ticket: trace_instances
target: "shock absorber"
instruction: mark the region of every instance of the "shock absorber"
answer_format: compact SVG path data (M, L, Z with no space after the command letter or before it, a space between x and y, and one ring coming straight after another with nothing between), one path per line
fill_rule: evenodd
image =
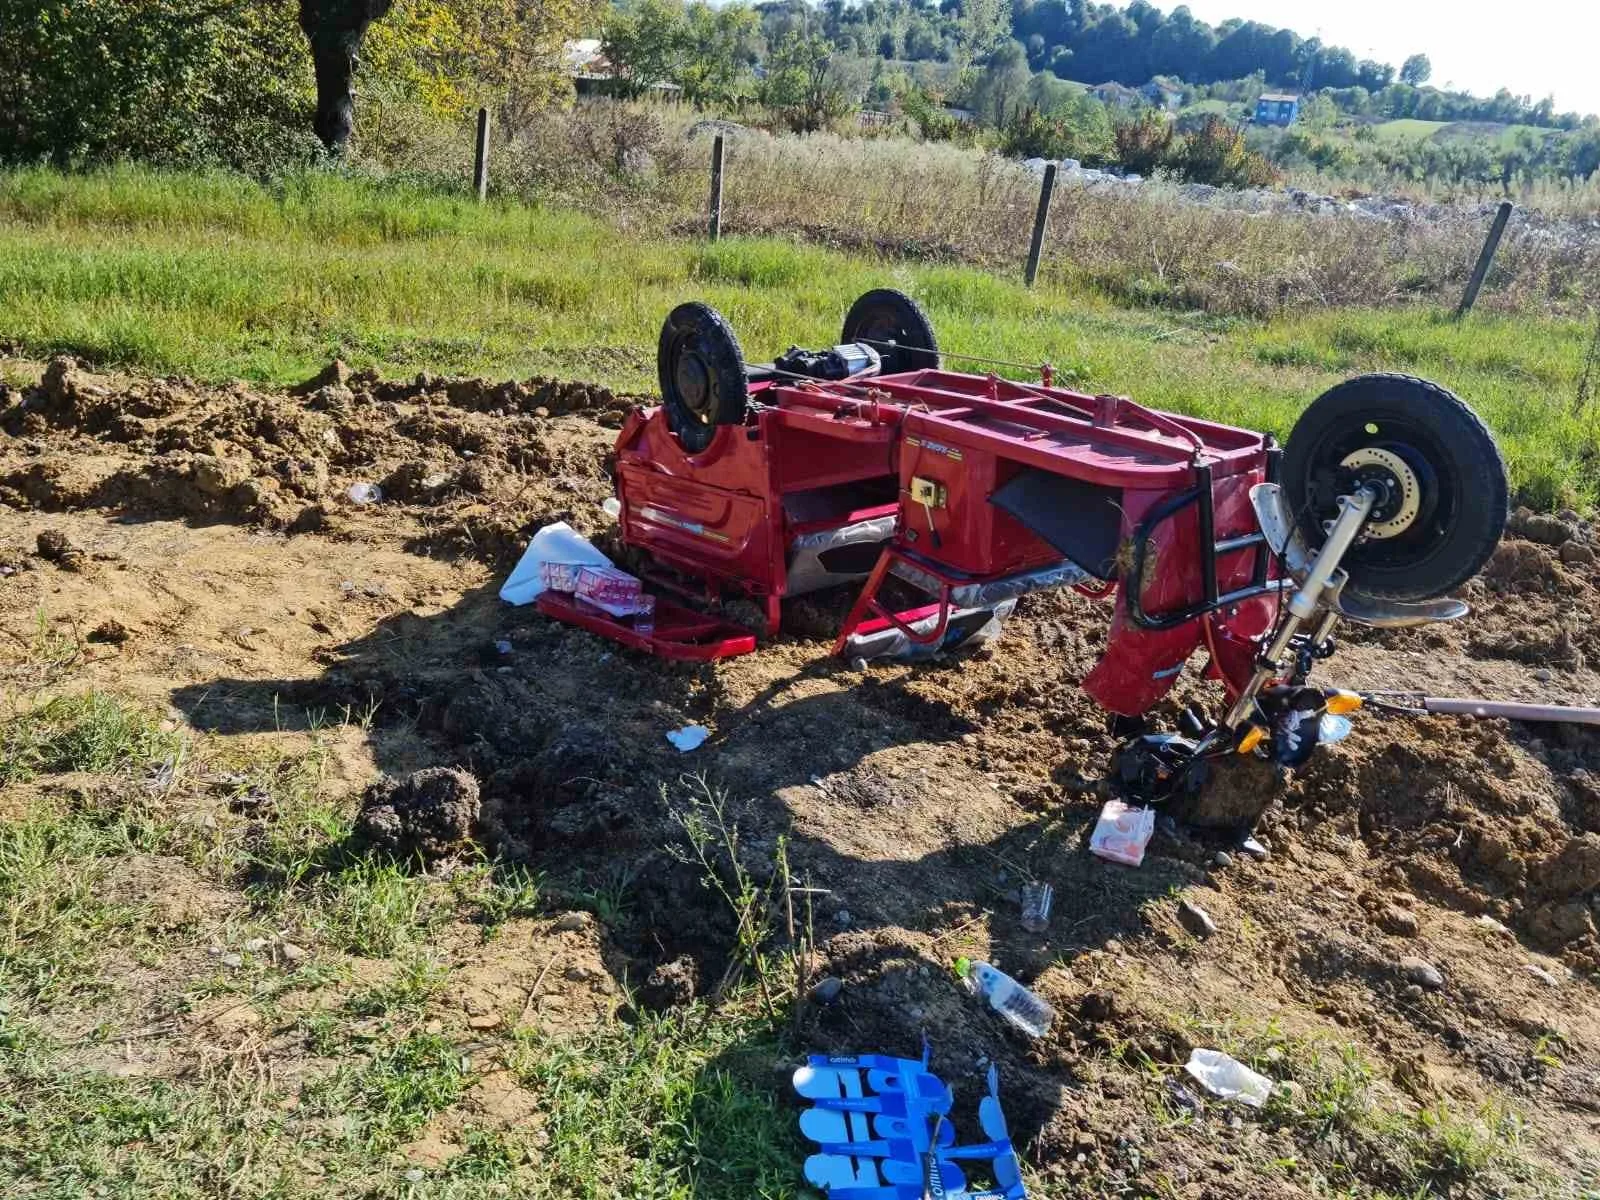
M1364 485L1355 492L1338 498L1339 514L1332 524L1324 544L1317 553L1304 580L1287 605L1288 611L1275 636L1259 657L1255 672L1230 709L1220 728L1231 733L1250 717L1261 689L1281 673L1283 658L1300 629L1316 615L1345 555L1357 537L1380 498L1376 486ZM1317 631L1324 639L1331 631L1331 621L1324 620Z

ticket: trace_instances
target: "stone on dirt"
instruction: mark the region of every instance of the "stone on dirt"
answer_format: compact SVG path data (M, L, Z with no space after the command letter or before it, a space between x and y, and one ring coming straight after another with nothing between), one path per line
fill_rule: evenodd
M1422 958L1413 956L1404 956L1399 961L1400 974L1410 983L1427 990L1436 991L1442 989L1445 984L1444 976L1433 964Z
M828 976L819 981L809 992L809 998L814 1002L824 1007L829 1006L837 1002L842 994L844 986L843 981L834 976Z
M367 790L355 825L357 835L373 846L401 857L419 856L425 861L436 861L463 850L475 831L480 809L479 785L475 777L462 769L438 767L417 771L399 780L386 778Z
M1179 920L1189 932L1200 938L1209 938L1217 932L1216 922L1203 908L1186 899L1181 901L1178 910Z

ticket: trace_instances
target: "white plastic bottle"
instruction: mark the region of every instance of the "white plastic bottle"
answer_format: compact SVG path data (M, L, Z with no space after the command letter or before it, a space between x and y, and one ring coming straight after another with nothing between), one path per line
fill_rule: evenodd
M962 958L956 962L956 970L972 994L983 997L995 1011L1031 1037L1043 1037L1048 1030L1055 1016L1054 1010L1047 1002L999 969L985 962L975 962Z

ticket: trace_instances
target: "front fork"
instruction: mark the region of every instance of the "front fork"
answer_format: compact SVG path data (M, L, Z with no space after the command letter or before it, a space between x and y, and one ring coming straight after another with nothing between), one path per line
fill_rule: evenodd
M1339 498L1339 514L1334 520L1323 546L1316 554L1304 579L1288 603L1288 613L1271 642L1263 649L1252 677L1240 693L1213 735L1234 735L1253 715L1262 689L1283 675L1286 667L1285 659L1295 638L1320 610L1326 610L1313 635L1313 644L1325 643L1338 619L1334 606L1323 604L1331 588L1336 593L1344 584L1340 563L1361 532L1379 497L1374 489L1366 487Z

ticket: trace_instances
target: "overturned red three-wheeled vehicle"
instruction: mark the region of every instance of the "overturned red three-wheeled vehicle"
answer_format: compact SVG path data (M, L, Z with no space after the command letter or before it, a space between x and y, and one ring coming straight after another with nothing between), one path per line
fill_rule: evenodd
M1505 468L1491 435L1476 415L1448 390L1413 377L1371 374L1344 382L1310 404L1281 449L1270 436L1058 386L1044 364L1033 381L945 369L944 360L1013 367L941 352L928 318L907 295L876 289L849 309L836 347L788 351L769 364L748 364L727 321L705 304L682 304L667 317L658 348L661 406L632 413L617 440L615 473L623 542L641 558L658 606L649 632L546 592L542 610L643 650L680 659L713 659L754 650L757 632L728 614L749 611L774 636L785 599L841 584L860 589L835 647L849 658L940 653L991 634L1024 594L1063 587L1110 602L1112 627L1104 653L1082 687L1127 729L1112 775L1121 790L1148 803L1196 792L1218 760L1245 752L1295 766L1314 750L1327 715L1360 706L1360 698L1309 685L1312 664L1330 654L1339 619L1387 627L1453 619L1467 610L1449 595L1480 569L1496 547L1508 509ZM1137 728L1201 647L1228 700L1214 719L1195 707L1171 733Z

